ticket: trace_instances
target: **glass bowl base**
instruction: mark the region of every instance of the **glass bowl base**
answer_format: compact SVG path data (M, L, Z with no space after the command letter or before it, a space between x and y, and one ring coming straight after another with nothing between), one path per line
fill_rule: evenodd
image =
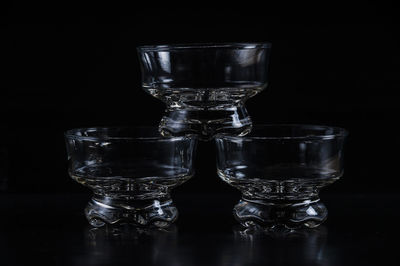
M85 210L85 215L91 226L100 227L107 225L113 225L127 223L140 226L146 226L162 228L168 227L178 218L178 212L170 197L166 197L161 199L137 200L125 200L123 201L109 197L94 196L89 202Z
M248 227L259 226L268 229L280 228L284 227L290 229L309 228L313 228L317 227L327 219L327 209L323 203L317 198L298 201L282 202L276 201L243 199L234 207L233 213L236 220L243 226Z
M185 109L167 110L160 123L159 127L160 133L164 136L178 136L194 134L198 135L199 139L206 141L212 139L215 135L220 133L235 136L245 136L251 131L252 123L251 119L247 112L246 108L242 105L238 106L230 106L223 109L207 110L189 110Z

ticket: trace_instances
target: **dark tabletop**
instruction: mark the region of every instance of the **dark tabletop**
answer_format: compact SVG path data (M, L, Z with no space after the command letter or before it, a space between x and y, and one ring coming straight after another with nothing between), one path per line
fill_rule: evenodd
M244 230L237 225L231 214L231 210L237 199L231 195L203 194L189 195L179 194L174 197L180 212L180 217L175 225L165 230L152 230L127 226L116 228L95 229L88 226L82 211L89 198L89 194L1 194L0 201L2 214L0 230L0 253L2 265L34 265L92 265L326 265L384 265L395 264L399 255L397 241L400 235L397 229L399 218L398 206L400 197L396 195L321 195L330 212L327 222L317 229L289 233L285 232L269 233L258 231Z

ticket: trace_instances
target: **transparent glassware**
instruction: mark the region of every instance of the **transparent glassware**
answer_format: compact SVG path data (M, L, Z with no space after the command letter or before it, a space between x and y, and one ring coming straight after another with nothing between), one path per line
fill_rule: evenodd
M315 228L327 219L327 209L318 196L320 189L338 180L343 175L343 146L347 133L343 128L307 125L266 125L254 127L251 133L244 137L238 137L222 135L216 136L217 162L217 170L220 178L241 191L243 197L234 208L233 212L235 217L245 227L260 226L268 229L279 228L288 228L292 229L304 227L309 228Z
M245 107L245 101L267 87L267 73L270 51L270 43L227 43L223 44L192 44L145 46L137 47L140 60L142 73L142 86L145 91L166 103L167 107L159 126L161 133L165 136L176 136L188 134L198 134L202 140L211 139L216 133L226 133L230 135L243 136L251 130L252 123Z
M85 128L69 130L65 134L69 165L69 173L72 178L79 183L90 188L94 194L84 212L91 226L100 227L107 224L116 224L127 223L139 225L153 225L157 227L167 227L177 219L178 211L172 201L170 194L171 189L185 182L194 175L193 162L193 157L197 141L195 137L188 137L184 136L168 138L160 136L157 128Z

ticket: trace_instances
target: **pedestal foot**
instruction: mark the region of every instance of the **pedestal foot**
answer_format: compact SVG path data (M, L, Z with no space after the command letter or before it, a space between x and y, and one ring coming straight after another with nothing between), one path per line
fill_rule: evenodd
M317 198L307 200L287 202L276 202L264 200L256 200L242 199L234 208L233 212L236 219L245 227L258 226L271 229L278 227L283 227L291 229L304 228L314 228L318 226L326 220L328 212L324 204Z
M170 226L178 217L178 213L177 209L170 198L136 201L122 201L106 197L101 197L95 196L88 204L85 210L86 217L91 225L95 227L101 227L107 224L114 225L112 224L127 223L134 224L140 226L153 226L163 228Z

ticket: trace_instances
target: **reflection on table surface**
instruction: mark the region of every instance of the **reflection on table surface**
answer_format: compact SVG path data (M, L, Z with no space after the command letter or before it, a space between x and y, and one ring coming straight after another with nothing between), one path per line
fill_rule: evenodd
M234 226L231 234L223 238L199 237L189 244L184 237L179 235L179 229L176 225L166 229L156 229L138 228L125 225L119 227L87 228L85 232L85 256L79 260L87 265L94 265L107 262L111 263L122 256L126 256L126 251L129 251L129 256L133 262L149 265L197 265L196 263L203 262L209 265L248 265L255 262L270 264L282 262L293 263L301 261L307 265L326 265L327 259L324 252L328 233L324 226L317 229L291 231L287 230L271 232L257 228L250 229Z
M327 200L332 214L324 225L315 229L290 231L286 230L269 231L258 228L248 229L238 226L229 211L220 211L228 209L235 200L227 201L224 197L202 198L197 203L186 199L178 200L181 212L181 216L176 224L166 229L139 228L127 225L116 227L91 228L85 219L82 210L88 199L87 195L80 198L73 195L56 195L36 196L19 194L11 195L1 194L0 199L0 208L2 212L0 222L0 265L24 265L36 262L51 265L209 265L350 265L387 265L397 257L397 245L393 245L400 237L399 233L395 230L399 216L398 208L400 201L399 196L364 196L334 197Z
M84 264L95 265L103 263L107 264L107 262L111 264L122 257L128 257L132 260L132 264L138 263L145 265L180 265L181 261L185 266L190 259L185 253L179 254L178 235L178 230L176 226L172 226L166 229L146 228L135 227L127 225L117 227L111 226L100 228L92 228L88 227L85 232L85 243L86 255L83 260Z
M327 228L324 226L314 229L290 230L285 229L281 230L269 231L257 228L247 229L238 226L233 228L234 243L225 246L225 253L230 254L229 258L230 262L240 261L240 265L248 265L255 261L267 264L291 263L296 264L296 263L308 265L327 265L326 245L328 234Z

